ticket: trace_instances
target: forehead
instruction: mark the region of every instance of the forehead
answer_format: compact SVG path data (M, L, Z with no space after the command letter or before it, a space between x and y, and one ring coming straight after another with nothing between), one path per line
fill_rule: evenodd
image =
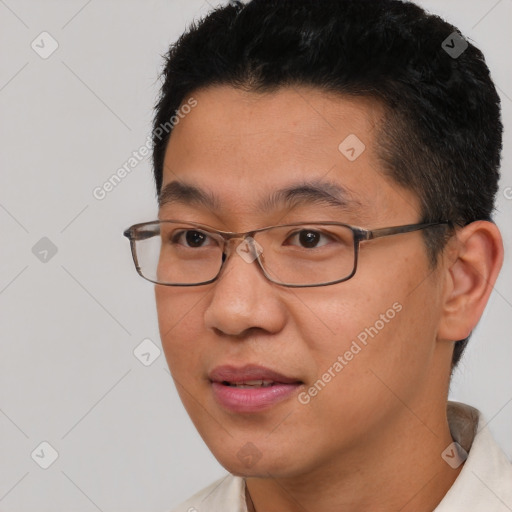
M198 104L175 127L170 138L165 157L162 192L173 182L181 182L202 190L212 199L210 207L241 215L259 213L263 204L272 204L276 192L313 184L333 191L337 188L341 191L345 202L349 201L363 212L368 210L371 204L382 209L400 206L392 197L398 186L385 177L378 158L375 139L383 109L376 101L361 98L351 99L312 88L291 87L265 93L250 92L226 86L217 86L197 91L192 95ZM410 196L405 203L412 203Z

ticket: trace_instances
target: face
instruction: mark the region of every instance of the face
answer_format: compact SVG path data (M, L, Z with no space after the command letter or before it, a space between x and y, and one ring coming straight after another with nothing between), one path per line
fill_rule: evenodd
M411 414L404 404L427 403L446 381L433 371L441 289L429 262L420 231L361 242L357 273L348 281L324 287L289 288L268 282L255 261L248 263L233 250L216 282L196 287L155 286L160 333L167 361L181 398L195 426L217 459L233 474L291 476L310 473L342 457L355 462L367 450L375 449L380 441ZM224 85L195 92L197 106L175 126L166 151L163 189L174 181L195 187L214 200L209 204L195 200L193 194L170 197L159 209L159 218L195 221L225 231L243 232L271 225L299 222L336 221L371 229L421 222L417 197L386 177L377 156L375 137L382 109L371 100L353 100L306 88L284 88L269 94L244 92ZM286 202L266 201L279 190L303 187ZM270 388L242 388L225 385L263 379L273 382ZM325 192L344 191L343 205L326 199ZM351 134L365 145L350 144L340 145Z

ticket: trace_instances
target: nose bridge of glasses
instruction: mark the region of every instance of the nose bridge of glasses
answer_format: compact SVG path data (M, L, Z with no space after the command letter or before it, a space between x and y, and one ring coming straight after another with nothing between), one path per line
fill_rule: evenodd
M223 253L228 257L231 255L234 249L243 259L247 261L250 255L250 260L253 261L258 255L258 248L261 247L255 240L253 236L255 232L247 232L243 233L226 233L222 234L224 246L223 247Z

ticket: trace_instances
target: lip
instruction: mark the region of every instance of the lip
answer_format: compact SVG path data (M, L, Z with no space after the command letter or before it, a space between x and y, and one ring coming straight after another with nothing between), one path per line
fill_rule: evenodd
M245 413L258 412L269 409L278 403L290 397L303 383L298 379L286 376L269 368L253 365L246 365L242 367L228 366L220 366L211 371L208 376L210 380L214 397L219 404L230 411L238 413ZM270 387L240 388L226 385L226 382L238 384L253 380L261 380L274 381Z

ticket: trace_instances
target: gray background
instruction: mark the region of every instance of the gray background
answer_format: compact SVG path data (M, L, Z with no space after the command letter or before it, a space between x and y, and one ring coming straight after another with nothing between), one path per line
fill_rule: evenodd
M136 275L122 230L135 222L154 219L157 212L149 159L141 161L124 180L101 201L93 198L92 190L101 185L147 141L162 54L192 20L211 9L205 0L134 1L66 0L0 0L0 169L0 228L1 238L0 293L0 511L166 511L224 473L193 428L178 399L164 359L153 347L148 367L135 357L133 351L145 338L160 346L152 286ZM490 427L510 458L512 454L512 345L509 338L512 325L511 265L509 256L486 311L452 385L451 397L479 407L491 421ZM511 136L512 116L511 38L512 0L426 0L419 3L453 22L484 51L501 95L506 128L503 172L496 219L502 230L508 254L512 240L512 209ZM46 30L60 45L46 60L30 47L33 40L45 51L51 49L51 39L38 36ZM47 470L39 466L51 461L51 450L40 443L46 440L60 455ZM54 255L47 241L38 241L46 236L58 250Z

